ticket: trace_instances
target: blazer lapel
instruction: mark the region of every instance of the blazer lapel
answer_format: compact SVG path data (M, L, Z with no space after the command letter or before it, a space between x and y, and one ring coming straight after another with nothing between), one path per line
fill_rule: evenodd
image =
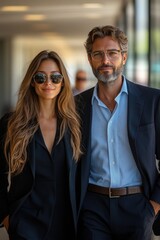
M35 134L32 140L29 145L28 150L28 161L31 168L31 173L32 171L33 178L35 178Z
M135 139L137 134L139 123L140 125L140 120L144 104L144 101L141 95L141 93L135 84L131 82L127 81L128 91L129 95L128 93L128 132L129 140L132 151L135 158L136 160L135 143Z
M77 165L73 157L73 153L70 141L71 136L70 135L69 131L66 131L65 136L64 134L64 139L66 155L67 167L69 175L69 186L70 196L71 204L73 215L74 222L75 228L76 230L77 226L77 214L76 197L76 191L75 186L76 176L75 178L76 169Z
M78 96L77 104L79 109L79 113L82 120L82 149L83 153L82 157L80 161L80 169L79 169L81 173L81 192L80 208L86 192L86 189L88 185L89 174L91 155L91 126L92 108L91 101L93 92L93 88L92 88Z

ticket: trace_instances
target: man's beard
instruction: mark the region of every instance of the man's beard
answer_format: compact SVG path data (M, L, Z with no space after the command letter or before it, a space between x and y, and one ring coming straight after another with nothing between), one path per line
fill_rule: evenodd
M122 72L123 70L123 62L121 62L121 64L116 68L111 65L107 65L107 64L102 65L96 69L92 67L92 69L93 73L98 80L103 82L104 83L111 83L115 81ZM112 67L113 69L113 73L111 74L108 73L108 71L101 73L100 74L100 69L104 67Z

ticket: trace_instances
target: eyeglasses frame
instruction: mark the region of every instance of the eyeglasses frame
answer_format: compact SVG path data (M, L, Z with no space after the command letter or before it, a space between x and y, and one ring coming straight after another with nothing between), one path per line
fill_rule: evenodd
M109 60L112 61L114 61L118 58L115 58L115 59L109 56L108 52L114 52L121 53L122 54L126 52L120 49L109 49L105 51L105 52L100 50L98 51L99 50L90 53L90 55L92 59L92 60L97 61L99 61L105 58L103 57L106 55ZM102 55L101 59L95 59L93 55L93 54L97 52L98 54L98 52L101 53L102 53Z

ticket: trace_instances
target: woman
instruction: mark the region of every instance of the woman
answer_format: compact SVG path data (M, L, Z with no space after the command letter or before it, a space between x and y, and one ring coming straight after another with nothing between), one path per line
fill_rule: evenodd
M80 143L81 137L79 119L75 109L75 106L69 79L64 65L58 54L52 51L41 51L32 61L28 69L20 87L17 104L14 111L4 116L0 121L0 206L0 222L9 214L9 231L10 240L52 240L75 239L76 221L75 178L76 163L81 155Z

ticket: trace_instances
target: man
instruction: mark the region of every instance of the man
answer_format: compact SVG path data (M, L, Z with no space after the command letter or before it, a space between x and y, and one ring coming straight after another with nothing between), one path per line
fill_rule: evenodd
M84 153L78 167L77 195L79 196L79 213L78 236L78 240L151 240L153 223L160 209L160 176L157 169L156 160L160 160L160 132L159 128L160 122L159 113L160 90L139 85L129 81L122 73L127 60L128 46L128 40L124 33L118 28L112 26L94 27L89 33L85 45L88 56L88 59L94 74L98 81L95 87L86 91L75 97L77 106L82 120L82 145L84 149Z
M73 90L73 94L76 95L84 91L85 89L86 91L87 85L87 72L83 70L79 70L81 69L77 70L75 77L75 85L72 90Z

